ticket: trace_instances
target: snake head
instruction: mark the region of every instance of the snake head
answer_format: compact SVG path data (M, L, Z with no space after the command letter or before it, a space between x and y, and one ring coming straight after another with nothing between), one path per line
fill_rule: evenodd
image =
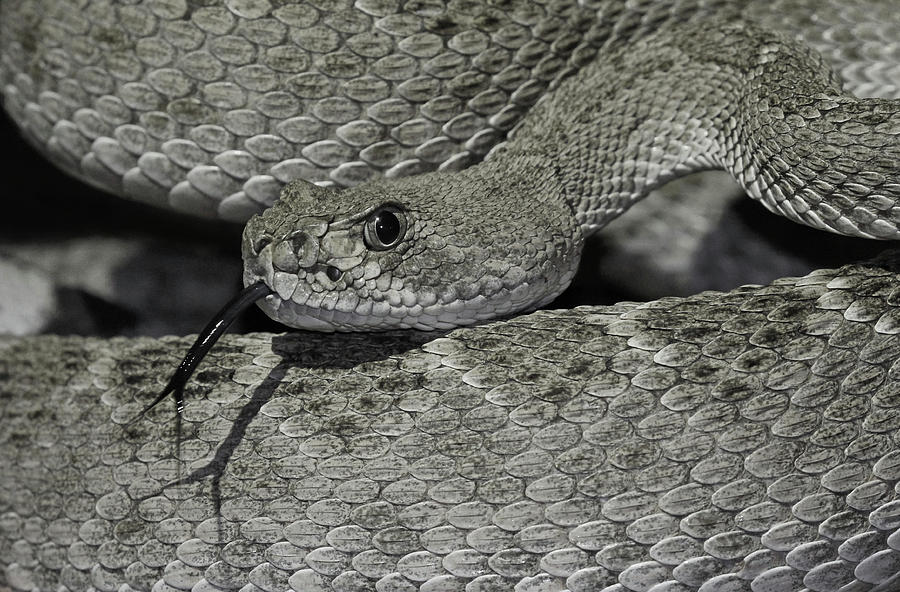
M326 331L365 331L398 328L439 329L474 323L539 306L553 299L567 286L576 270L581 248L581 233L569 207L564 202L517 195L524 190L535 191L528 183L518 187L507 179L502 185L473 169L452 175L437 173L406 179L375 182L341 191L300 182L289 183L274 206L249 222L243 235L244 282L247 286L262 280L274 292L257 303L272 319L296 328Z

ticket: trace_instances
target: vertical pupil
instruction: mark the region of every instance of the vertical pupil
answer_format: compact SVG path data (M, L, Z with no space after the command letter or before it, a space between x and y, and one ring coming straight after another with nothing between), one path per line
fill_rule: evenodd
M375 234L379 241L384 245L389 245L394 242L398 238L400 230L400 222L394 214L388 211L382 211L376 216L375 225Z

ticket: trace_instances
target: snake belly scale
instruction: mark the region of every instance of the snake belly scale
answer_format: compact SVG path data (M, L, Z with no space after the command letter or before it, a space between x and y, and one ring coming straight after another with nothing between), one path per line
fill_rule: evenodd
M898 256L721 294L527 315L439 335L418 332L332 336L246 336L227 339L189 386L178 440L168 410L153 409L132 423L184 344L178 340L4 339L0 345L0 561L3 585L16 590L174 590L444 592L683 592L895 591L900 588ZM898 18L890 3L671 1L358 2L3 0L0 4L0 81L6 108L29 141L71 174L120 195L205 216L241 221L264 209L244 230L245 281L270 286L262 308L286 325L319 330L446 328L527 310L552 300L575 273L583 240L667 178L702 168L724 168L769 209L820 229L875 238L897 238L900 191L900 108L895 56Z

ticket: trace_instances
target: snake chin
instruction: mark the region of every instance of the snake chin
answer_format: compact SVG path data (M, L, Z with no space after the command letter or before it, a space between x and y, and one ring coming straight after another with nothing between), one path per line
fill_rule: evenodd
M424 331L445 330L476 324L522 312L528 312L547 304L557 297L561 290L552 292L538 302L533 301L527 285L522 285L496 298L488 298L482 295L466 300L460 299L444 304L420 305L392 305L386 302L361 301L354 310L341 310L340 306L323 299L320 304L314 305L283 298L276 291L257 301L257 305L273 320L296 329L321 332L363 332L411 329ZM244 278L248 285L261 280L250 275Z

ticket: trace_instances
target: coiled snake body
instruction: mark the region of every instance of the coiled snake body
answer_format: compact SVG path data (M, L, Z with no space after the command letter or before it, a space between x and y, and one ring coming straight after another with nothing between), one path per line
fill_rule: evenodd
M249 336L226 340L189 389L179 439L172 437L171 415L155 409L131 422L164 377L180 341L5 340L0 441L0 558L6 585L14 589L170 590L677 591L900 590L900 544L897 259L888 255L879 261L727 293L572 311L542 312L437 336L419 332L329 337ZM865 7L795 3L766 7L711 1L449 4L371 2L298 4L243 0L207 5L163 0L143 3L3 1L0 5L4 104L32 142L73 173L118 193L199 213L241 220L274 200L284 180L299 178L278 201L244 230L245 280L270 286L263 309L288 325L324 330L443 328L534 308L557 295L575 272L583 239L667 178L698 168L724 167L769 208L813 227L877 238L896 238L900 192L900 105L876 68L851 84L865 99L850 95L819 56L775 28L806 27L810 44L896 32L900 25L888 1ZM864 42L831 62L852 75ZM870 29L841 25L859 9L869 15ZM478 165L450 174L482 157L516 125L515 133ZM553 90L519 123L521 114L547 87Z

